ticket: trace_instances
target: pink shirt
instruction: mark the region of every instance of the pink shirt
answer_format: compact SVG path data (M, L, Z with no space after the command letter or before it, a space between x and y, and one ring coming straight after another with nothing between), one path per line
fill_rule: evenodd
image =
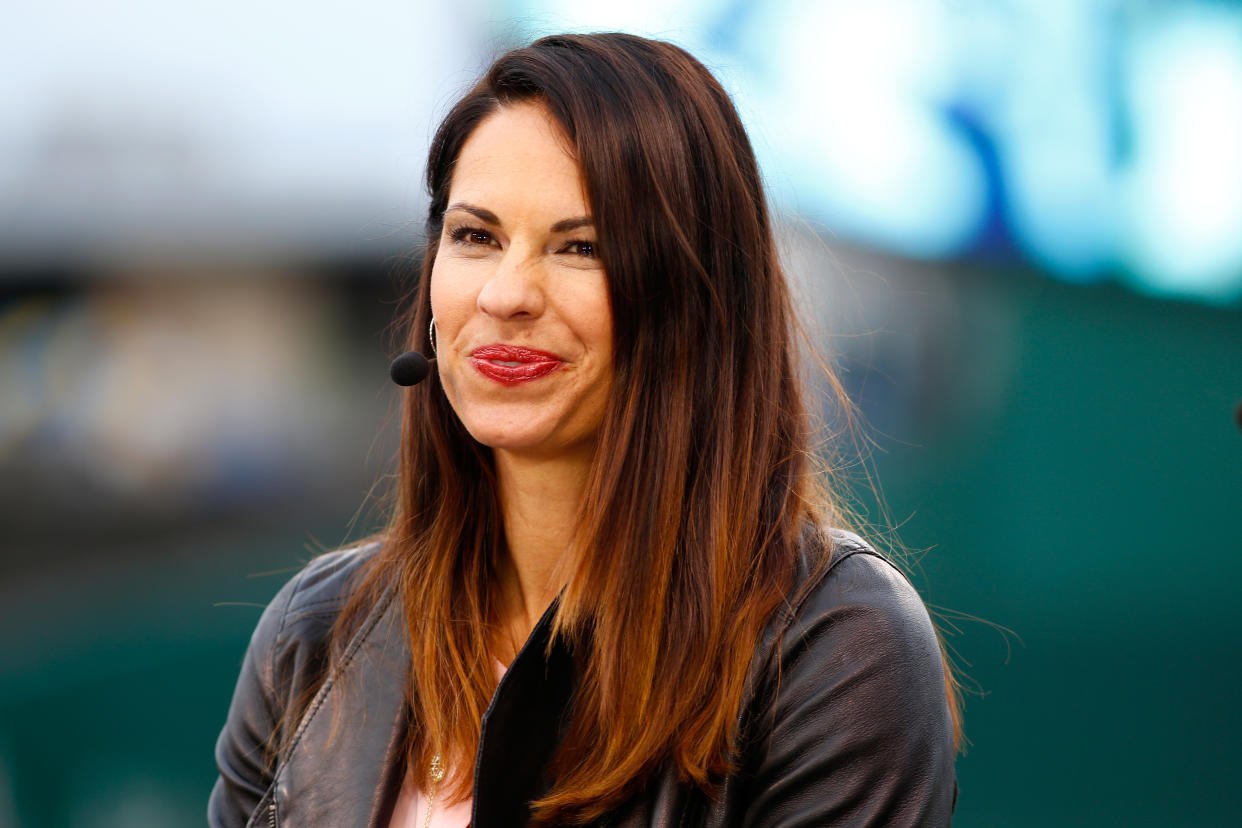
M412 775L407 773L390 821L387 828L423 828L428 808L428 797L418 786ZM431 820L427 828L469 828L472 812L472 799L468 796L464 801L451 805L445 805L444 791L438 791L436 799L431 810ZM496 660L495 664L498 680L502 678L507 668L502 662ZM450 779L453 774L447 773L445 779Z
M427 796L421 791L411 775L407 774L388 828L423 828L426 817L428 802ZM465 828L470 824L472 809L472 799L468 798L462 802L446 806L440 791L431 813L430 828Z

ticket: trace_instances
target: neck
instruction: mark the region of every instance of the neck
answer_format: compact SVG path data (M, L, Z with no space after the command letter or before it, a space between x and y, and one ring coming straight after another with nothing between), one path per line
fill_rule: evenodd
M494 454L508 555L499 568L502 601L500 630L504 638L497 643L501 660L509 662L563 586L565 558L577 521L589 470L590 456L533 457L497 450Z

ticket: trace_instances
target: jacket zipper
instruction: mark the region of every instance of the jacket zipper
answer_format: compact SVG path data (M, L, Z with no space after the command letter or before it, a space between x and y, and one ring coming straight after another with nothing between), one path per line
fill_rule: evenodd
M276 828L277 821L276 804L274 800L268 804L268 818L269 828Z

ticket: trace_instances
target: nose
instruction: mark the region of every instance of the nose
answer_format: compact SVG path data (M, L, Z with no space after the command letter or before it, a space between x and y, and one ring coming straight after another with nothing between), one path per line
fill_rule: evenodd
M477 300L478 307L489 315L501 320L536 318L543 312L544 302L542 287L542 267L536 256L514 246L505 251L495 270L480 290Z

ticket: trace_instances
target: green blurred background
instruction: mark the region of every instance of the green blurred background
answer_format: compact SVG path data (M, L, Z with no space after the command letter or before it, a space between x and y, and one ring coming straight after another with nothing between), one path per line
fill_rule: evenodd
M1122 47L1156 24L1223 43L1219 74L1241 91L1242 20L1228 4L1091 3L1005 17L991 4L881 3L879 63L927 69L910 44L971 42L1015 78L982 95L957 63L958 96L913 84L960 140L985 186L961 189L965 174L874 183L832 174L853 162L893 171L885 159L852 158L825 133L826 161L802 176L770 107L775 55L813 63L826 57L783 49L777 25L800 4L690 3L672 16L639 2L627 13L546 3L481 3L458 10L381 3L318 15L278 4L258 10L244 38L233 16L190 7L146 17L101 12L61 31L49 11L23 10L26 38L9 55L50 54L3 88L13 139L0 144L0 826L170 826L200 824L215 771L212 752L249 634L264 604L304 561L382 524L384 481L395 446L386 328L409 278L422 205L417 184L430 123L494 50L543 28L613 26L679 38L722 74L747 114L776 199L788 260L820 337L867 421L872 463L917 586L939 613L967 687L958 826L1235 825L1242 625L1236 585L1242 577L1242 435L1234 413L1242 398L1242 215L1215 185L1238 189L1238 144L1227 145L1171 219L1138 218L1140 168L1144 103L1116 90L1152 84ZM1036 95L998 20L1094 67L1049 100ZM1033 180L1020 162L1029 143L978 101L991 95L1030 113L1033 133L1053 146ZM868 127L840 86L877 97L864 76L817 79L841 131ZM1099 176L1084 167L1081 103L1113 137ZM1186 120L1185 132L1242 135L1242 115L1223 124ZM851 20L844 11L810 33L839 43ZM1073 90L1096 86L1096 69L1111 78L1094 111ZM885 198L929 207L898 217ZM878 524L884 517L863 485L858 495ZM1029 182L1065 181L1045 200ZM918 155L904 131L891 152ZM1041 34L1022 29L1033 14L1048 25ZM1177 53L1146 43L1135 55ZM921 21L920 37L892 39Z

